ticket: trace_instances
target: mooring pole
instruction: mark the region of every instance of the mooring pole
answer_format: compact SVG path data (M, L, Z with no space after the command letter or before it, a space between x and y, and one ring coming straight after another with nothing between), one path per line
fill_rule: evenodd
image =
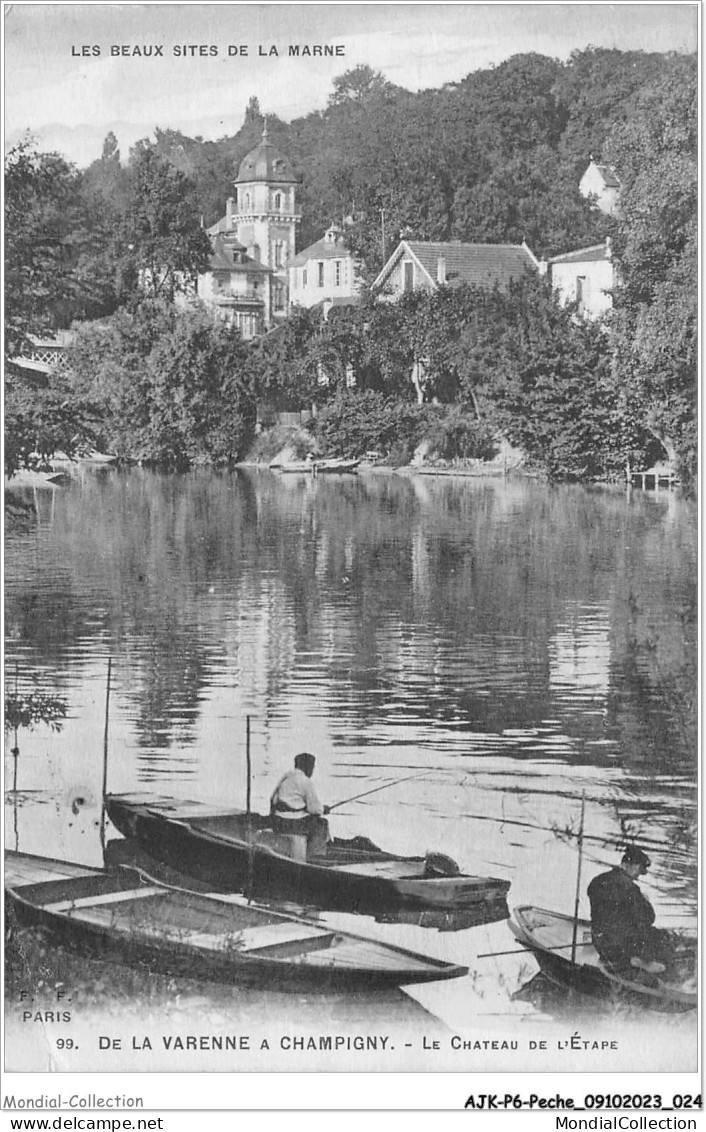
M254 879L254 856L253 833L251 815L251 724L250 715L246 715L246 764L247 774L246 797L246 834L248 842L248 864L247 897L249 903L252 899L252 894Z
M572 965L575 964L576 956L580 896L580 889L582 866L585 808L585 790L582 794L581 812L578 839L578 857L577 878L575 899L573 929L572 934L571 961Z
M15 807L16 805L18 766L19 749L18 742L18 729L17 724L18 702L18 662L16 662L15 673L15 707L16 725L14 729L14 744L12 752L14 762L13 775L13 793L15 797Z
M109 717L110 699L112 658L109 655L106 688L103 757L102 807L100 832L101 842L101 848L105 851L106 796L107 792L108 756Z
M246 769L247 773L246 796L246 810L248 818L248 826L250 822L251 808L251 745L250 722L250 716L246 715Z

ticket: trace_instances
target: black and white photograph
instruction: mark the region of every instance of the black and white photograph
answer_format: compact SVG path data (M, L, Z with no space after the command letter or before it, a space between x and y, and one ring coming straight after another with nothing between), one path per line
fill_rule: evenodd
M102 1074L127 1115L156 1074L165 1107L200 1077L201 1108L224 1075L302 1074L312 1097L331 1074L395 1075L401 1109L441 1074L462 1076L452 1107L483 1108L484 1075L506 1075L514 1095L541 1094L543 1080L585 1074L577 1108L631 1074L654 1099L661 1076L698 1073L698 212L699 4L60 4L4 5L4 724L4 1092L15 1107L62 1108L62 1075L92 1075L73 1107L100 1108ZM353 1076L340 1107L364 1107Z

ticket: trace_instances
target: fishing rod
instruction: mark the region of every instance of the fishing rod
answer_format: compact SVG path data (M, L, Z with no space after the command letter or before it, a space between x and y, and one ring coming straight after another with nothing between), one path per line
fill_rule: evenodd
M106 846L106 803L108 772L108 754L110 697L111 685L112 658L109 654L108 663L106 689L104 734L103 743L103 770L100 835L101 846L104 853Z
M394 781L385 783L383 785L376 787L354 796L346 798L326 808L329 813L333 810L349 802L355 801L359 799L392 786L415 779L419 779L428 775L432 771L428 771Z
M480 953L476 955L476 959L486 958L517 954L524 954L526 955L532 952L527 948L523 947L486 953ZM555 947L546 948L551 952L556 952L573 948L579 948L584 947L589 948L594 946L593 941L579 941L575 943L572 941L571 943L559 945Z

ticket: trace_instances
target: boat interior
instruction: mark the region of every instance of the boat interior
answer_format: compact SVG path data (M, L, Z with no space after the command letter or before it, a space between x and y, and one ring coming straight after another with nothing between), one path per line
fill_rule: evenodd
M185 892L143 882L133 870L108 875L92 869L84 875L59 876L56 870L32 863L14 883L17 896L44 912L62 916L116 937L152 940L155 944L187 946L216 955L253 957L291 964L379 971L397 970L437 977L449 965L342 933L324 924L295 920L257 906Z
M571 918L538 909L522 909L515 912L520 926L534 945L548 951L556 952L561 957L570 958L573 938L573 922ZM576 938L578 962L598 965L599 961L598 953L593 945L590 924L584 920L579 920Z
M270 819L261 815L251 815L250 820L243 814L208 815L190 820L188 824L195 831L227 841L246 843L251 839L256 846L286 856L331 868L338 868L363 875L381 875L395 877L418 878L423 875L425 865L424 858L405 858L386 853L364 838L355 838L349 841L335 839L323 846L312 856L310 850L308 857L305 845L299 845L306 840L295 835L275 833L270 827Z

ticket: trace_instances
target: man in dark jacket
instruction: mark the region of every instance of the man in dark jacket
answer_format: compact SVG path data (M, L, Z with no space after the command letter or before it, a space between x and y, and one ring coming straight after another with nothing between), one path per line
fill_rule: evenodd
M620 864L594 878L588 886L588 894L591 906L591 921L593 942L601 958L613 968L632 966L641 968L651 974L663 973L672 958L673 948L670 933L654 928L655 911L636 883L637 878L645 874L651 863L649 857L640 849L634 846L627 846Z

